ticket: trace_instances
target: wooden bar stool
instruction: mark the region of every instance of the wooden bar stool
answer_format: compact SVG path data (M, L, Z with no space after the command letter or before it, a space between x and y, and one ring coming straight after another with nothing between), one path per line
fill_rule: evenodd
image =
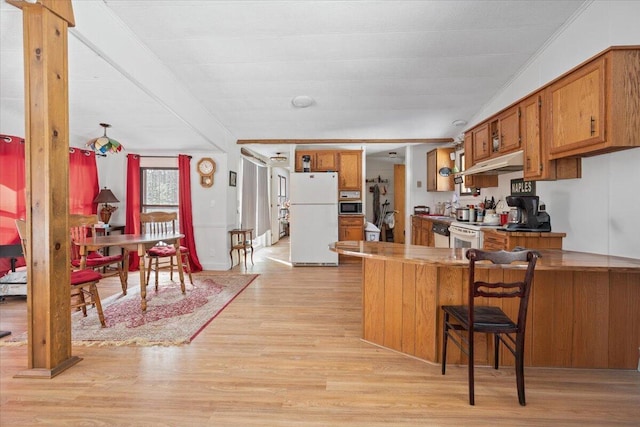
M240 265L240 256L241 250L244 254L244 260L245 268L247 268L247 251L251 251L251 262L254 266L252 239L253 229L234 229L229 231L230 239L230 253L231 265L230 269L234 267L233 256L233 252L237 250L239 262Z

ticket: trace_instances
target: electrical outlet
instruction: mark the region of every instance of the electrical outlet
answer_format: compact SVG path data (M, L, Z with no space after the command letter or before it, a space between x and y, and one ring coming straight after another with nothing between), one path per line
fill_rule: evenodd
M422 181L418 180L417 183L417 188L421 188L422 186Z

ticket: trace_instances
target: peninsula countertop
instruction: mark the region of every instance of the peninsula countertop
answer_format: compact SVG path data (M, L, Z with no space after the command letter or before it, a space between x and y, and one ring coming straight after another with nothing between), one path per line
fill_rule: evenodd
M331 245L330 249L340 254L351 256L384 260L393 260L416 264L432 264L437 266L462 267L468 266L468 261L465 256L466 249L459 248L453 249L428 247L387 242L365 241L340 241ZM600 271L640 272L640 259L613 256L573 251L554 249L533 249L541 254L535 270L565 270ZM514 264L512 268L525 268Z
M635 369L638 362L640 311L640 259L611 256L555 249L536 249L541 255L537 263L529 306L526 336L527 342L525 364L529 366L587 368ZM468 296L468 261L465 257L467 249L436 248L385 242L340 241L332 245L332 250L344 255L362 258L362 338L366 341L434 363L441 362L442 324L442 305L466 304ZM484 264L476 266L476 274L497 281L510 282L518 279L525 266L516 264L505 266ZM492 366L493 351L490 339L476 347L476 362ZM454 348L447 353L449 363L465 363L465 355ZM507 304L502 307L514 316L517 306ZM512 363L509 358L501 357L502 363Z

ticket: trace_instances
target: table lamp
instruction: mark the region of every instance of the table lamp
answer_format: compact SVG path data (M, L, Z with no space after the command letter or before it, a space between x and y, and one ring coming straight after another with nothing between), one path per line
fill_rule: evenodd
M112 213L118 208L109 203L119 203L119 201L112 192L111 190L106 188L101 189L99 193L95 199L94 199L93 203L103 204L103 206L100 210L100 218L103 223L108 224Z

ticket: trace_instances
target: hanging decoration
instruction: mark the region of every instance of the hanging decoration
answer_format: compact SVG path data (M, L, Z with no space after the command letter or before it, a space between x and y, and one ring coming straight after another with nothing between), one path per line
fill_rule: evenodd
M99 123L104 129L104 135L100 137L91 140L85 145L91 148L97 155L104 156L108 153L116 153L122 150L123 146L117 141L107 136L107 128L111 127L111 125L106 123Z

